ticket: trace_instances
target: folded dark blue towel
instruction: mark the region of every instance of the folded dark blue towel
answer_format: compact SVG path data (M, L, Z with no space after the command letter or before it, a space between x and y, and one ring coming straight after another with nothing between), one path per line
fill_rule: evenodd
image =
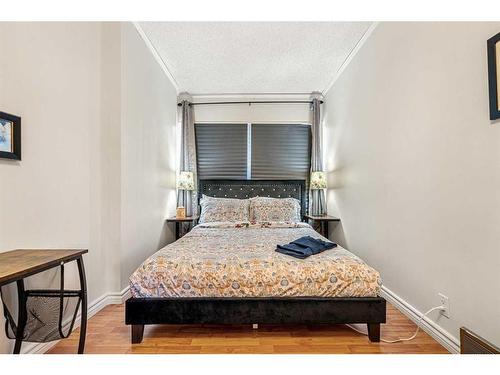
M293 241L292 244L295 244L304 247L310 248L313 252L313 254L315 254L323 251L329 249L333 248L337 246L335 243L331 242L327 242L320 239L314 238L310 236L305 236Z
M283 254L292 256L300 259L304 259L311 255L312 255L312 250L309 248L305 248L301 246L291 243L290 244L282 245L277 245L277 247L276 251Z
M277 245L276 251L283 254L295 257L300 259L304 259L308 257L322 252L326 250L331 249L338 245L332 242L327 242L320 239L314 238L310 236L304 236L288 244L282 245Z

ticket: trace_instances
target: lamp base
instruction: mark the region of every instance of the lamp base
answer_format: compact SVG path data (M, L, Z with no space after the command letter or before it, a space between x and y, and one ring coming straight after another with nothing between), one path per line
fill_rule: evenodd
M187 216L186 215L185 207L177 207L176 212L176 218L183 219Z

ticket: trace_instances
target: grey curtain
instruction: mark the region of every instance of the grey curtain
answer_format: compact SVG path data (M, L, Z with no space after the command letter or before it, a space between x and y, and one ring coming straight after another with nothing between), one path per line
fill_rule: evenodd
M311 172L323 171L322 148L322 140L321 117L320 101L317 97L312 100L312 122L311 126L312 136L311 159ZM313 215L322 215L326 214L325 192L322 188L317 190L310 190L309 214Z
M181 100L181 114L180 112L181 127L180 171L188 171L193 172L195 184L197 180L196 151L194 121L193 110L188 100ZM184 206L186 210L186 216L197 215L198 207L196 196L196 191L178 190L177 201L177 207Z

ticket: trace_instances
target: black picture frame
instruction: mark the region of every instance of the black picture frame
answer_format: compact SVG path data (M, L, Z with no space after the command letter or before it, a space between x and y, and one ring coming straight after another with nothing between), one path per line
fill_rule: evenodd
M10 121L13 125L13 127L11 136L13 137L12 142L12 152L0 151L0 158L6 159L17 160L21 160L21 118L17 116L0 111L0 119Z
M500 118L499 87L498 77L497 73L500 68L500 61L497 61L497 48L500 48L500 32L487 41L488 69L489 91L490 116L490 120L496 120Z

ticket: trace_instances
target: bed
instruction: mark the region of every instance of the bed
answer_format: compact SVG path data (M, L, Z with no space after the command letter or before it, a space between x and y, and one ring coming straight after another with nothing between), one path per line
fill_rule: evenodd
M125 319L126 325L131 325L132 343L141 343L145 324L151 324L320 324L367 323L370 341L380 341L380 324L386 321L385 300L378 296L381 282L379 273L347 250L339 247L302 260L275 252L276 244L282 244L307 235L325 240L306 223L300 222L210 222L199 224L183 237L152 255L130 277L131 298L126 301ZM307 193L304 180L281 181L201 180L199 184L199 195L223 198L250 198L258 196L299 199L301 213L307 211Z

